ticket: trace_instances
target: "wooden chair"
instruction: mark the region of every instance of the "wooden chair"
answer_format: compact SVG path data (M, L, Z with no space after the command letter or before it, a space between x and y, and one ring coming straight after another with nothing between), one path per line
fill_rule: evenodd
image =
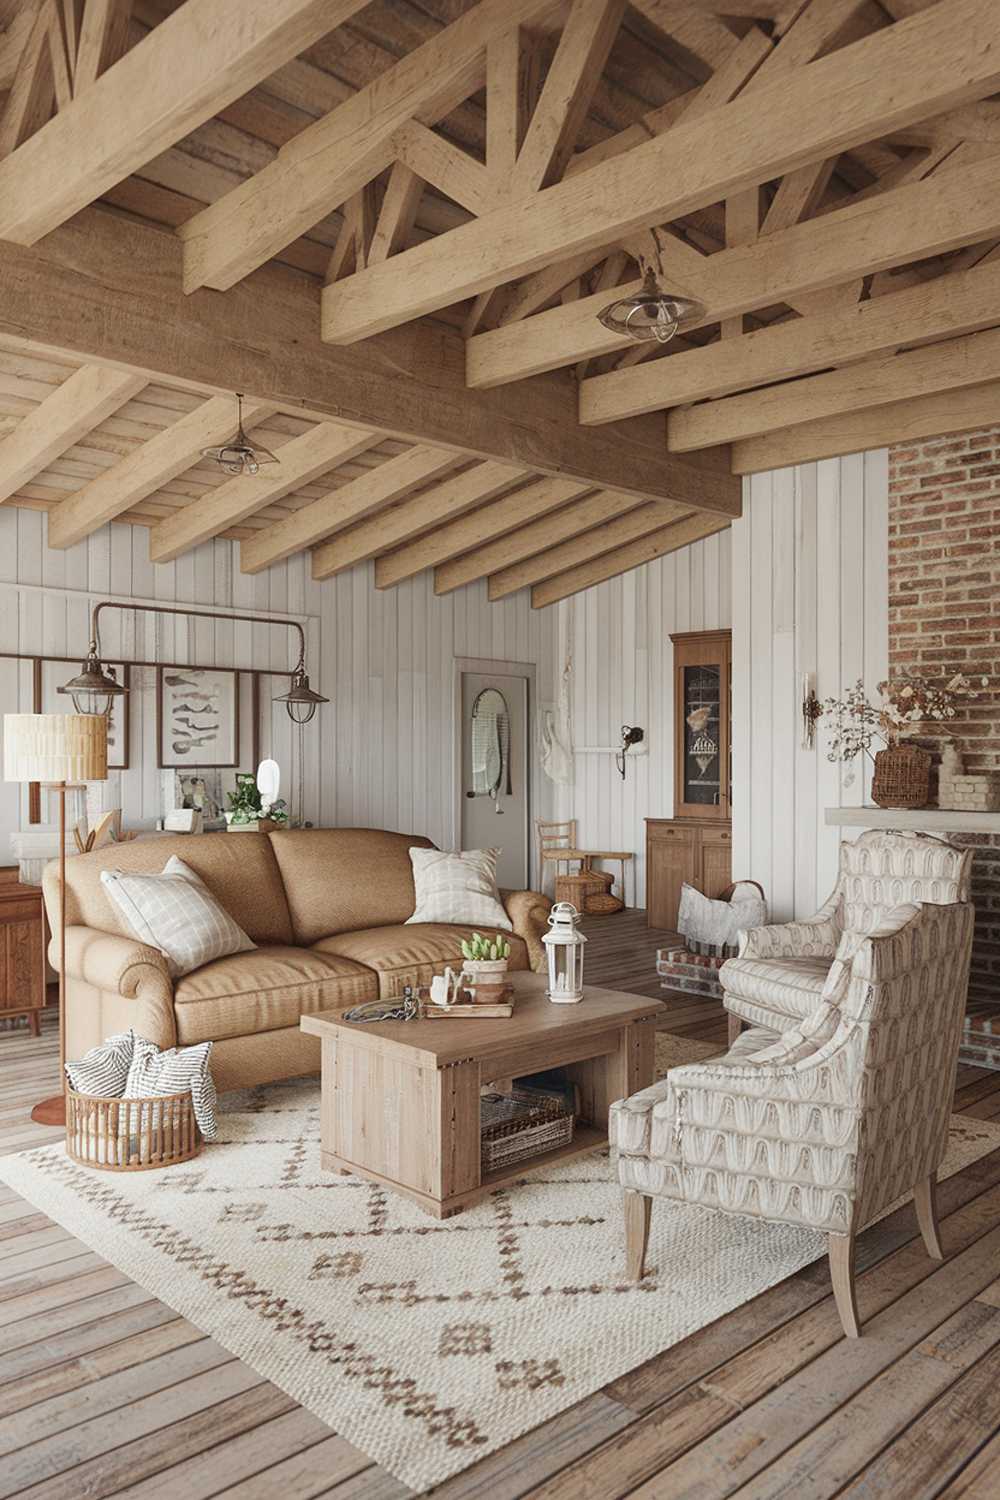
M612 878L593 868L593 860L611 860L619 863L621 876L621 907L624 907L625 889L625 866L633 857L630 851L580 850L577 841L577 819L572 819L561 822L547 822L536 818L536 834L538 843L539 877L540 890L545 891L545 875L547 865L554 865L556 883L563 874L562 865L566 866L566 875L589 876L595 891L602 887L607 897L614 885ZM603 905L600 910L616 909ZM575 871L571 871L571 864L579 868Z

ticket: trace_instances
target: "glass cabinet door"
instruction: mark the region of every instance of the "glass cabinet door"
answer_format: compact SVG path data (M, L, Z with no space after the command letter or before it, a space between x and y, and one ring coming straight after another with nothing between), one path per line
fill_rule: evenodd
M675 816L728 819L731 815L730 800L730 632L724 631L673 634L675 691Z

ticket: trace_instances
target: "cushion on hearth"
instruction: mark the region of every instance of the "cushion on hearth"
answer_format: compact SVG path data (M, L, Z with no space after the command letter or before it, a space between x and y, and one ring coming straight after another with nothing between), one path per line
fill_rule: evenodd
M177 982L174 999L178 1038L183 1043L216 1040L297 1025L301 1014L345 1007L379 997L378 980L373 971L345 958L292 947L269 946L214 961Z
M829 958L797 957L793 959L770 959L734 958L727 961L718 973L726 995L755 1004L793 1019L805 1019L814 1011L819 1003L831 964Z
M397 995L404 984L427 985L435 973L441 973L446 964L458 969L464 963L460 943L471 935L469 926L439 923L421 925L399 925L372 928L321 939L310 951L328 956L338 955L374 970L378 974L380 998ZM510 945L509 970L529 970L530 966L525 940L510 932L498 933L496 929L483 927L478 929L484 937L504 936Z

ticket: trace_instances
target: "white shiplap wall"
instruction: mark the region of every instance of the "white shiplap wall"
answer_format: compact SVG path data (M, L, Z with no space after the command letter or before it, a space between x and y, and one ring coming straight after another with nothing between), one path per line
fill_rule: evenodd
M673 808L673 677L671 632L728 627L731 623L731 532L725 531L587 591L559 604L560 662L568 648L575 668L572 701L576 774L574 788L559 790L559 817L576 816L582 846L634 852L634 870L627 875L627 904L645 905L645 817L671 817ZM622 725L641 725L646 735L643 754L628 753L625 781L619 777L612 754L581 753L585 747L618 745Z
M861 677L870 693L888 671L888 466L886 449L756 475L745 483L744 517L733 525L733 619L734 873L751 877L763 884L776 920L810 915L833 887L840 832L823 824L826 807L862 805L871 765L859 766L852 782L850 770L826 759L827 732L821 720L814 749L801 748L800 704L802 674L812 674L819 699L836 696Z
M47 548L43 513L0 506L0 651L80 655L86 648L90 599L110 596L293 615L306 625L312 682L332 700L304 732L305 816L322 825L365 825L424 833L443 845L453 842L456 800L453 785L454 657L463 656L536 663L539 699L551 699L557 611L531 611L527 592L490 606L482 583L438 599L429 572L384 593L374 589L370 563L320 584L311 580L308 557L301 555L252 578L239 573L235 542L212 541L170 564L149 563L147 528L113 524L66 552ZM285 632L258 625L189 623L167 619L108 615L101 622L106 655L148 659L288 669L291 648ZM149 680L133 695L132 766L122 777L121 802L128 826L151 825L161 810L155 750L154 698ZM287 788L293 763L292 727L279 706L262 732L262 752L276 756ZM0 863L10 862L8 833L27 825L27 798L16 787L0 782ZM0 661L0 712L31 709L29 672ZM551 816L550 786L535 774L534 813ZM262 701L281 689L263 679Z

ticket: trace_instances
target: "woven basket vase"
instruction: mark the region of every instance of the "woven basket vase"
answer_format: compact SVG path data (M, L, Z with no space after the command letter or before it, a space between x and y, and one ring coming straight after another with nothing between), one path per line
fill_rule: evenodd
M200 1153L202 1138L195 1118L190 1091L175 1094L136 1099L102 1098L82 1094L66 1087L66 1151L72 1159L88 1167L117 1171L148 1170L187 1161Z
M925 807L929 802L931 754L914 746L895 746L878 752L875 757L875 768L872 786L872 799L880 808L915 809Z

